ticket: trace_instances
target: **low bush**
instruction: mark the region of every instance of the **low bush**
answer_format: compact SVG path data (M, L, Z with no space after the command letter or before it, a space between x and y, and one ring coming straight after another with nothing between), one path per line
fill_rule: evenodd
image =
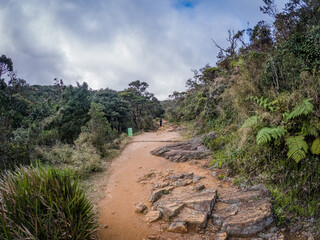
M12 172L8 172L1 177L0 182L0 239L96 239L97 223L91 203L86 198L83 191L79 187L78 183L68 171L55 168L51 168L39 167L35 168L27 167L21 167Z

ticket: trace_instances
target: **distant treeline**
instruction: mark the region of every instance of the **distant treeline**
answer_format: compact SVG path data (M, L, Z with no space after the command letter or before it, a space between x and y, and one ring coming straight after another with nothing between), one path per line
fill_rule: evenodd
M2 55L0 59L0 139L0 169L7 169L19 164L26 164L38 157L34 150L38 147L51 147L59 143L64 144L74 144L82 132L90 135L90 141L103 156L105 144L111 142L130 127L136 131L147 130L156 129L155 119L163 117L164 110L156 97L147 91L148 84L138 80L130 83L128 88L119 92L111 89L91 90L87 83L66 86L62 80L55 79L52 86L30 85L23 79L17 78L14 72L13 63L9 57Z

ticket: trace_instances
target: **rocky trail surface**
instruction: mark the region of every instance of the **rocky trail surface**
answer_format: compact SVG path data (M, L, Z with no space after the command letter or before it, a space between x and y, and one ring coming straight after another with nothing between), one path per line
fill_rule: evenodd
M180 133L171 129L161 129L156 132L142 134L133 138L133 142L126 147L122 153L111 165L111 173L106 186L105 198L99 203L100 210L100 224L99 235L100 239L135 240L152 239L156 240L167 239L177 240L181 239L200 240L248 239L255 240L272 239L276 240L287 239L307 239L294 234L288 235L285 230L275 227L271 203L268 190L262 185L258 185L245 189L240 189L233 185L229 178L224 177L224 169L209 169L209 160L204 158L208 155L208 151L201 143L201 139L197 138L189 141L175 143L168 145L168 141L175 142L181 140ZM214 132L207 137L214 138Z

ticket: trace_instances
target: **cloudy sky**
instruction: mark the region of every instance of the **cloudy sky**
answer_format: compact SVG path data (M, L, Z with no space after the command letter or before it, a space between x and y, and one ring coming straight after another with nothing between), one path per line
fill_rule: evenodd
M253 27L260 19L271 20L259 11L259 6L263 5L263 0L83 0L0 0L0 54L5 54L13 60L14 67L19 77L25 79L30 84L40 84L45 85L52 84L55 77L63 80L65 84L75 85L76 81L81 82L86 81L92 89L107 88L118 90L126 89L129 83L135 80L145 81L150 85L149 91L153 93L160 99L165 99L174 91L180 91L184 90L186 80L192 76L191 69L199 69L206 64L215 65L218 50L213 46L212 38L222 46L226 46L226 38L228 29L240 30L248 26ZM281 10L286 0L275 0Z

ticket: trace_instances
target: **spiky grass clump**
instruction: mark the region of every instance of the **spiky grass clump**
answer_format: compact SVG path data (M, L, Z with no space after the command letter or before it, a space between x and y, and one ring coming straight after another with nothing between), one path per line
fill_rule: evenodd
M16 171L6 173L0 180L0 239L96 239L97 224L91 203L86 198L83 192L68 171L55 168L49 168L39 167L35 168L19 167Z

